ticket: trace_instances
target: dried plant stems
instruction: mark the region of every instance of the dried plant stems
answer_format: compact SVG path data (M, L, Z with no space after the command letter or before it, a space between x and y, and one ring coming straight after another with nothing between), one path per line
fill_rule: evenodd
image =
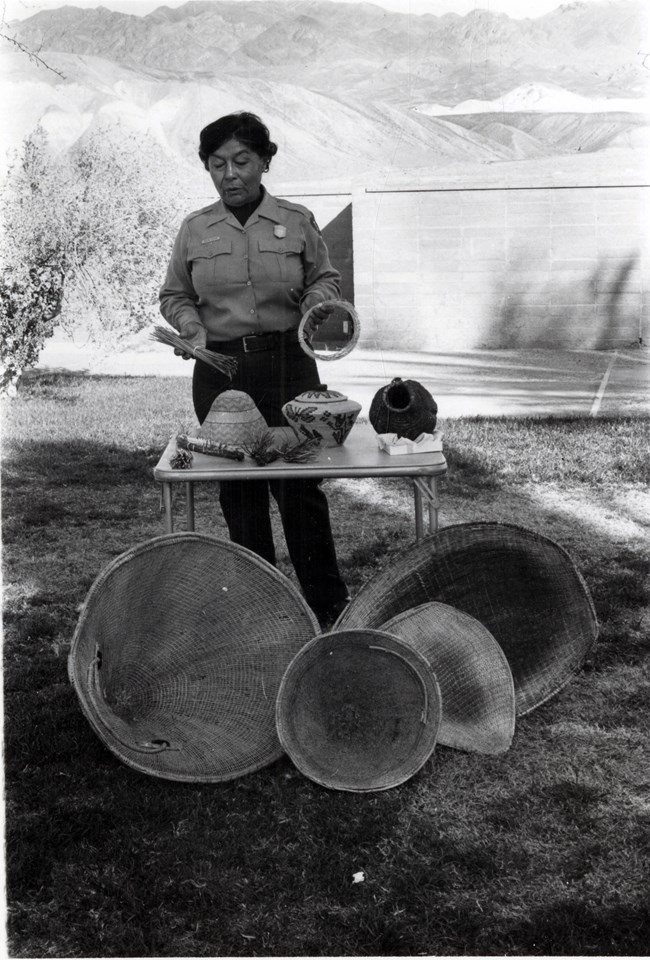
M266 430L255 440L244 445L244 450L259 466L263 466L276 460L279 455L278 451L275 446L275 439L271 431Z
M285 462L294 463L303 463L311 461L317 456L318 450L318 445L317 441L308 438L298 442L284 441L278 448L278 453Z
M194 347L186 340L169 328L157 324L151 334L151 339L180 350L218 370L231 378L237 370L237 360L207 349Z
M245 452L261 467L280 458L289 463L304 463L310 461L317 455L318 449L317 443L311 439L295 442L286 440L277 445L272 431L265 431L255 442L244 445Z
M193 461L193 456L192 452L186 449L179 449L170 459L170 465L172 469L190 469Z

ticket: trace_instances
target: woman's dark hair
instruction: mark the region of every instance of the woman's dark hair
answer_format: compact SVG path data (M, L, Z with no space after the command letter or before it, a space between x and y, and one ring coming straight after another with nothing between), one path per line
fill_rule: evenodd
M270 134L268 129L257 115L247 112L240 112L224 116L204 127L200 133L199 156L204 166L208 170L208 157L224 143L231 139L235 139L244 144L266 161L266 170L277 151L277 145L270 140Z

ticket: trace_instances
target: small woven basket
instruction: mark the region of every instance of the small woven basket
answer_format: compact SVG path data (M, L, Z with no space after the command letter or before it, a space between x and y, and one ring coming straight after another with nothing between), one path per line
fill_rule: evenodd
M580 666L599 633L594 607L585 582L567 552L555 542L526 528L500 523L470 523L450 526L406 549L361 589L335 624L335 629L379 628L398 614L424 603L438 601L460 609L480 621L496 639L506 656L514 679L517 716L530 712L562 688Z
M229 445L240 447L249 444L254 444L268 429L266 421L249 395L243 391L233 390L226 390L216 397L204 421L198 431L198 437Z
M408 379L403 381L400 377L392 379L391 383L379 389L372 399L369 410L369 421L378 434L393 433L414 441L423 433L433 433L436 427L438 407L436 402L427 389L417 381Z
M515 730L515 698L512 674L503 650L489 632L479 621L465 613L442 603L433 602L421 605L396 616L380 628L408 643L429 662L439 683L442 701L442 714L438 743L458 749L487 754L499 754L509 750Z
M441 714L440 691L435 677L425 659L409 645L388 633L372 630L354 630L318 635L296 655L287 669L279 690L276 708L276 721L280 742L299 770L315 782L330 788L355 792L379 791L398 785L418 771L431 755L435 747Z
M69 673L83 710L98 736L123 762L144 773L179 781L226 781L258 769L277 759L282 752L275 728L275 700L285 668L301 647L317 633L318 623L296 588L279 571L243 547L204 534L182 533L158 537L119 556L100 574L87 596L75 632L68 661Z

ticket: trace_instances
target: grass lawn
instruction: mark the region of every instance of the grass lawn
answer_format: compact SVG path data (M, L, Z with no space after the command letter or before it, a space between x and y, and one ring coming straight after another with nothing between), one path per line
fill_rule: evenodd
M3 467L4 643L7 891L10 955L18 957L486 955L647 955L650 942L650 784L649 531L650 419L471 419L442 422L450 471L442 486L442 524L491 519L528 526L555 539L571 553L593 593L601 635L585 666L556 697L519 721L511 751L493 758L440 747L420 772L400 787L373 795L331 792L302 777L286 757L255 774L220 785L181 784L148 777L121 764L90 729L67 678L66 660L79 609L93 580L113 557L163 531L160 495L151 470L171 434L194 422L186 379L97 378L49 374L28 378L5 408ZM341 566L353 593L412 539L412 495L408 481L328 481L327 486ZM224 535L213 486L202 484L196 494L197 528ZM293 577L281 545L279 566Z

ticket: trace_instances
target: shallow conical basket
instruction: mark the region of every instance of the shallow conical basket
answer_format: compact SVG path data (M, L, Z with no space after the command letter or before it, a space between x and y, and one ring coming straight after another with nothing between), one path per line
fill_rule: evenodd
M442 603L433 602L423 604L398 615L383 625L382 629L408 643L424 656L436 675L442 698L442 715L438 739L439 743L453 748L488 754L498 754L509 750L515 729L515 698L513 677L504 652L485 626L468 614Z
M318 624L304 599L285 576L250 551L215 537L192 532L160 536L119 556L98 576L85 601L71 646L68 671L83 710L99 737L123 762L147 774L182 781L226 781L258 769L278 758L283 753L275 730L275 700L285 669L299 649L317 633Z
M423 603L438 600L474 616L487 628L505 652L514 680L517 716L527 713L556 693L580 666L596 638L598 629L593 604L585 583L567 552L553 541L533 531L513 525L498 523L469 523L447 527L403 551L361 589L339 619L334 628L380 627L394 616Z
M288 667L279 690L276 712L278 734L283 747L301 772L319 784L335 789L359 792L384 790L402 783L422 767L434 750L441 716L440 691L434 674L421 654L399 639L382 631L352 630L323 634L310 641L296 656Z

